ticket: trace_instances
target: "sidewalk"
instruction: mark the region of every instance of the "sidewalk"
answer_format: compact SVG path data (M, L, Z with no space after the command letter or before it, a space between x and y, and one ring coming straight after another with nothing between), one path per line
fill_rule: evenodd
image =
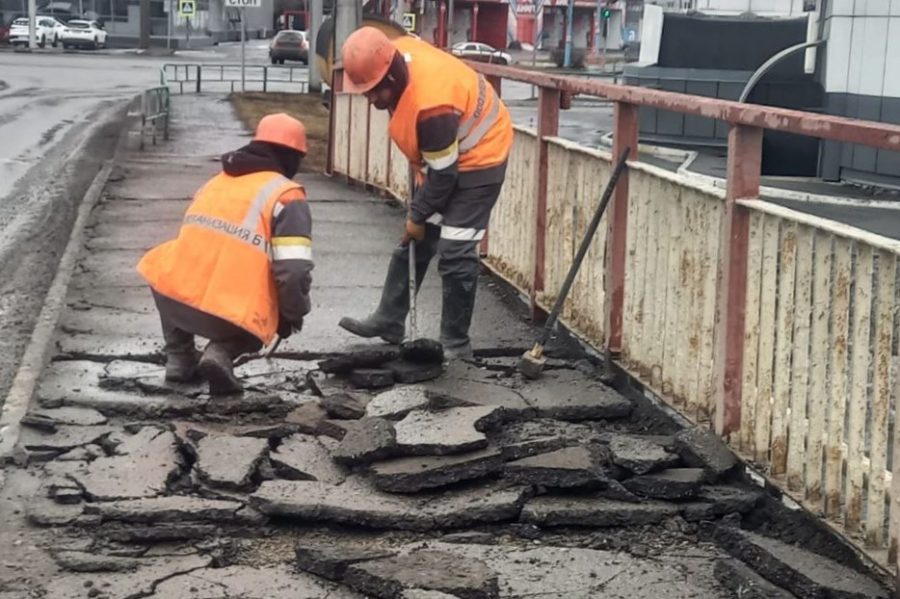
M734 458L710 435L679 428L643 400L627 398L592 378L586 364L553 360L541 381L527 383L511 372L517 356L535 335L491 277L482 277L473 329L475 350L490 357L473 364L454 364L440 376L388 362L389 375L429 379L375 390L351 389L362 347L373 365L395 358L387 345L360 342L335 326L343 314L363 314L377 303L388 255L401 232L403 211L321 176L303 174L314 218L314 308L301 333L288 339L277 359L252 361L239 369L249 390L240 398L210 399L202 386L164 384L162 377L159 326L150 295L133 268L144 250L174 235L191 193L219 167L214 157L249 140L227 103L214 96L177 96L171 142L124 156L96 211L58 330L57 351L22 429L16 465L7 466L0 496L0 598L210 599L493 598L731 598L748 585L766 585L758 575L727 554L746 558L759 547L776 561L812 565L813 588L850 588L872 597L887 596L871 579L824 558L732 527L743 518L748 528L768 527L781 512L742 479ZM433 268L420 296L426 334L437 335L441 284ZM799 542L859 569L852 555L813 530Z

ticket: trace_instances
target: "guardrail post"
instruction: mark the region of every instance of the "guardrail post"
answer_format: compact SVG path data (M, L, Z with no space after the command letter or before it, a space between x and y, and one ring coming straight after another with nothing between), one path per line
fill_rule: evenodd
M546 245L548 170L548 160L549 148L545 138L556 136L558 132L560 105L560 90L542 87L539 91L537 137L535 204L535 231L533 280L531 299L531 311L533 320L542 320L546 314L538 305L536 300L539 293L544 290L544 272Z
M263 66L263 93L267 92L267 86L268 66Z
M170 122L171 102L171 94L167 86L164 91L165 109L164 134L164 140L169 141L169 126Z
M629 173L627 169L622 172L616 186L608 218L607 282L606 297L607 347L611 354L619 354L623 349L623 322L625 275L627 252L628 203L629 195ZM639 111L637 105L620 102L616 102L614 108L613 161L617 160L626 148L630 148L630 159L636 159L638 152Z
M202 79L201 72L201 65L197 64L199 65L196 65L196 93L200 94L201 90L201 77Z
M331 176L335 173L333 169L334 163L335 139L335 111L337 94L342 91L343 76L341 70L337 68L333 68L332 72L331 89L330 91L331 95L329 111L329 127L328 150L326 160L326 174Z
M715 431L722 436L740 430L743 356L745 328L749 231L749 211L736 203L739 199L758 198L760 186L763 129L741 125L732 125L728 137L726 196L720 238L719 288L717 292L718 306L717 314L716 397Z

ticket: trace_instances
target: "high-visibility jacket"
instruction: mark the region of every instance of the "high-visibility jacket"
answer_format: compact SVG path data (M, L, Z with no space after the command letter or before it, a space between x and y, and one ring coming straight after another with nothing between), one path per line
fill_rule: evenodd
M197 192L185 216L177 238L152 249L139 261L138 270L154 290L165 296L230 322L270 344L277 330L279 318L278 299L272 266L273 252L273 220L286 201L304 201L305 195L302 186L278 173L264 171L233 177L222 172L210 180ZM309 239L292 237L289 257L312 259ZM277 253L280 243L275 239Z
M458 148L458 168L460 172L480 170L500 165L506 161L512 144L513 134L511 119L507 109L486 79L459 59L413 36L403 36L391 41L404 58L409 71L409 81L390 118L389 133L394 142L416 168L425 167L417 133L417 125L420 113L440 107L450 107L459 115Z

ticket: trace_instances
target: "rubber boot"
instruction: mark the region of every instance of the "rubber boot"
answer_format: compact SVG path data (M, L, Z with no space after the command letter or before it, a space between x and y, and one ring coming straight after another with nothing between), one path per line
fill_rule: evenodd
M340 327L360 337L369 338L379 337L390 344L398 344L403 341L405 334L405 321L409 308L408 271L408 253L398 250L393 252L389 265L379 305L375 312L362 319L343 317L339 322ZM421 284L427 270L428 262L417 264L417 289Z
M197 371L200 354L196 349L194 335L174 326L163 324L163 333L165 344L166 363L165 368L165 381L183 383L192 381L197 378Z
M477 289L477 272L472 277L442 276L443 296L442 300L441 339L444 349L445 360L469 360L473 358L473 352L469 335L469 329L474 309L475 298Z
M178 350L173 351L167 350L166 355L165 376L165 380L172 382L185 383L197 379L199 358L201 354L192 347L188 351Z
M225 395L241 393L243 389L242 382L234 375L233 357L228 345L222 342L211 341L204 351L199 363L199 370L204 379L208 381L211 395Z

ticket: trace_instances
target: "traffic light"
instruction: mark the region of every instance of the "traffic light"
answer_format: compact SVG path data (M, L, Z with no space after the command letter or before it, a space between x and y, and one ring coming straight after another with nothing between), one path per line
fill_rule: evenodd
M608 7L603 6L601 10L601 19L606 20L610 19L611 15L611 9Z

